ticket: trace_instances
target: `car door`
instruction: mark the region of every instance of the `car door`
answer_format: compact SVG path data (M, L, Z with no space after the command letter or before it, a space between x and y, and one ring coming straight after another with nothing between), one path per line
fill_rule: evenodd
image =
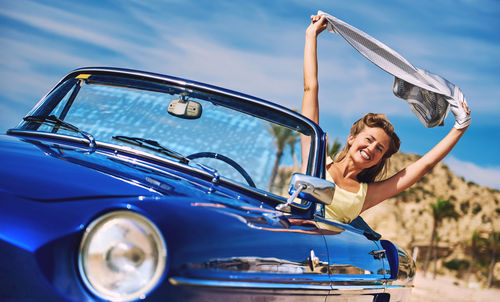
M329 294L327 301L366 301L372 301L379 294L384 294L385 280L388 276L389 268L385 260L385 253L383 249L376 241L367 239L362 231L356 229L349 225L334 221L330 221L318 216L315 219L325 236L329 257L329 272L332 283L332 289Z
M212 241L217 243L209 247L205 245L203 254L189 255L186 250L184 254L192 262L182 267L178 274L170 279L171 283L186 290L178 295L193 301L324 301L331 288L331 281L328 268L328 254L324 238L313 219L307 219L300 215L283 215L283 213L267 209L247 207L242 211L225 207L217 210L225 215L216 218L219 225L225 225L224 232L207 232L201 225L197 232L204 242ZM230 223L231 218L235 218L244 223ZM193 262L195 255L198 260Z

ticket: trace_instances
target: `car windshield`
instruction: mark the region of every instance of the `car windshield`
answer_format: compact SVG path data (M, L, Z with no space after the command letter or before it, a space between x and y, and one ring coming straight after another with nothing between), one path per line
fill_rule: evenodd
M101 142L130 147L176 161L165 150L190 158L194 161L215 169L221 177L245 185L249 185L284 197L288 196L287 187L292 173L300 171L300 134L312 136L310 128L304 121L285 112L267 107L260 103L216 91L212 93L207 89L199 90L145 80L106 75L92 75L88 74L67 80L51 93L42 104L31 113L32 116L54 116L92 135L96 142ZM35 122L29 119L19 126L24 129L78 136L79 133L53 123ZM161 147L163 152L156 150Z

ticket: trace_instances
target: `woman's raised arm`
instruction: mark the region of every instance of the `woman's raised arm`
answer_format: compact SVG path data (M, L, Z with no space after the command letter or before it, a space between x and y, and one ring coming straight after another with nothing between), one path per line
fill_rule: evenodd
M457 119L466 117L467 123L462 126L457 124L451 130L441 141L422 157L386 180L380 182L370 183L368 187L368 191L362 211L374 206L386 199L391 197L403 191L418 181L422 177L449 153L454 147L460 139L470 124L470 111L465 101L460 102L461 108L455 108L453 112Z
M319 124L319 111L318 96L319 86L318 81L317 46L317 36L326 28L327 20L323 17L313 15L311 18L311 23L306 31L304 54L304 90L301 113L313 121ZM301 134L302 173L305 173L307 166L310 144L310 137Z

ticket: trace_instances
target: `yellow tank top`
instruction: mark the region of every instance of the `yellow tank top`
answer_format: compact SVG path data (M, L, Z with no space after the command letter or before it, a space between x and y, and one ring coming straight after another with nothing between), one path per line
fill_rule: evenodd
M330 219L334 219L340 221L344 223L350 223L354 219L359 216L364 203L367 191L368 183L360 183L360 187L357 193L350 192L341 188L336 185L333 199L332 204L325 206L325 218ZM326 181L334 182L327 170L326 172ZM327 166L333 162L331 158L327 157L326 165Z

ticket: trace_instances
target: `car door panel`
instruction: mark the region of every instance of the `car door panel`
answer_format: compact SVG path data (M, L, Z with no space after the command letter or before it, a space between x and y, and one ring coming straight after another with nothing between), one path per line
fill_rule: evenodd
M329 294L327 301L336 301L342 297L350 301L356 296L363 301L363 299L373 299L374 295L380 294L384 292L385 280L388 276L384 262L385 255L381 246L375 241L367 239L362 232L342 223L327 220L320 217L315 217L316 221L324 232L329 254L329 272L332 283L332 289Z
M314 221L300 216L290 216L286 219L282 213L256 208L244 212L223 208L218 211L224 215L219 218L220 223L229 226L222 232L218 232L218 238L205 238L204 242L212 240L217 244L209 248L205 247L206 256L198 255L198 260L189 262L182 266L176 274L169 279L171 284L183 288L191 288L183 294L196 292L194 300L210 297L214 300L237 301L258 297L275 301L294 300L323 301L331 288L328 263L328 254L324 238ZM201 227L197 232L202 236L212 236L213 232L204 232ZM239 219L242 223L224 223L225 219Z

